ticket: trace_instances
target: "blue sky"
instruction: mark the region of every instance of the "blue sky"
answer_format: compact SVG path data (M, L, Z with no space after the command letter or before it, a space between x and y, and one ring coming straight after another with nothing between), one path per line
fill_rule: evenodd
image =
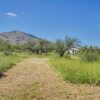
M76 37L81 40L83 44L90 44L100 46L100 0L0 0L0 32L16 30L21 30L40 37L49 39L50 40L54 40L58 38L63 38L67 35L72 37Z

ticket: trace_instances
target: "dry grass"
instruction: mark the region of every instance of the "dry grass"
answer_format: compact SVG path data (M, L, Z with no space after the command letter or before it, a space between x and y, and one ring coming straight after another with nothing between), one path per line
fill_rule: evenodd
M27 59L18 64L13 68L9 70L5 73L7 76L1 79L0 80L0 100L100 100L100 88L99 86L87 85L77 85L68 83L66 84L65 82L58 78L58 76L48 64L48 60L50 59L42 58L29 58L31 59Z
M66 98L66 91L61 82L55 74L55 73L48 65L48 59L44 58L32 58L34 59L29 59L25 60L22 62L18 64L13 68L9 70L9 71L5 73L7 77L2 78L0 81L0 99L2 100L6 99L5 100L9 99L12 100L19 100L17 99L21 98L21 100L42 100L40 99L47 100L59 100ZM33 85L34 83L38 83L37 84Z

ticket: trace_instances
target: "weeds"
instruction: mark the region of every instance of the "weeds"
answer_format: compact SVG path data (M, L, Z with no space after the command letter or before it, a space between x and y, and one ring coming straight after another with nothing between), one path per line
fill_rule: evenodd
M100 84L100 62L88 63L80 62L80 60L78 59L70 59L70 60L63 58L54 58L50 60L51 63L54 67L60 74L64 80L72 83L79 83L94 84Z
M32 56L33 55L30 55L26 53L22 52L24 53L12 53L12 55L6 56L8 55L4 55L4 53L0 52L0 73L1 73L8 70L9 69L16 65L16 63L20 61L20 60L24 58L24 59Z

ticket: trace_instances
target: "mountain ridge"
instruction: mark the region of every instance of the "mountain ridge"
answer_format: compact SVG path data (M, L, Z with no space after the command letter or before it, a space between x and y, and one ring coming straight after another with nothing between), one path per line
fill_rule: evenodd
M8 32L1 32L0 35L0 39L2 39L9 42L11 44L16 44L14 45L19 44L21 44L19 45L24 44L30 41L38 42L40 39L40 38L28 33L20 31L10 31Z

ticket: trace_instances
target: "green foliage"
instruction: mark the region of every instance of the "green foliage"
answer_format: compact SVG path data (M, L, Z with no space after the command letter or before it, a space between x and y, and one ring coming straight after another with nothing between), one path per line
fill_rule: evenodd
M63 56L65 52L65 48L64 44L62 40L58 39L59 40L56 40L55 44L56 48L55 46L56 51L60 57L64 57Z
M76 38L71 38L67 36L66 36L64 41L66 50L67 50L74 47L79 47L80 45L80 41Z
M100 52L99 48L91 46L89 47L82 47L80 51L80 57L83 62L93 62L99 60L99 52Z
M0 73L6 71L12 67L16 65L15 64L21 60L22 59L28 58L29 57L33 57L32 53L31 55L30 55L24 52L22 53L17 53L15 52L11 55L8 56L4 55L1 51L0 53Z
M6 57L7 56L12 55L12 51L8 50L4 50L3 53Z
M2 72L6 71L16 65L12 62L4 62L6 63L2 62L4 63L0 63L0 72Z
M75 83L88 84L100 84L100 62L88 63L80 62L80 60L78 59L74 59L68 60L65 58L54 58L50 60L50 61L53 66L57 71L62 78L67 82Z
M70 53L69 52L64 54L64 58L69 59L70 59Z
M46 54L54 50L54 44L53 43L49 41L44 39L40 39L36 41L35 40L31 40L24 44L20 45L18 44L14 45L9 43L9 41L6 41L2 39L0 39L0 51L3 51L6 56L7 54L7 56L11 54L12 50L14 52L24 52L22 51L27 52L29 52L39 54L45 53Z
M60 57L63 57L65 52L72 48L73 47L78 47L80 44L79 40L75 38L66 37L65 40L57 39L55 43L55 49L57 53L58 53Z
M5 41L2 39L0 39L0 51L7 50L11 50L11 44L10 46L9 41Z

